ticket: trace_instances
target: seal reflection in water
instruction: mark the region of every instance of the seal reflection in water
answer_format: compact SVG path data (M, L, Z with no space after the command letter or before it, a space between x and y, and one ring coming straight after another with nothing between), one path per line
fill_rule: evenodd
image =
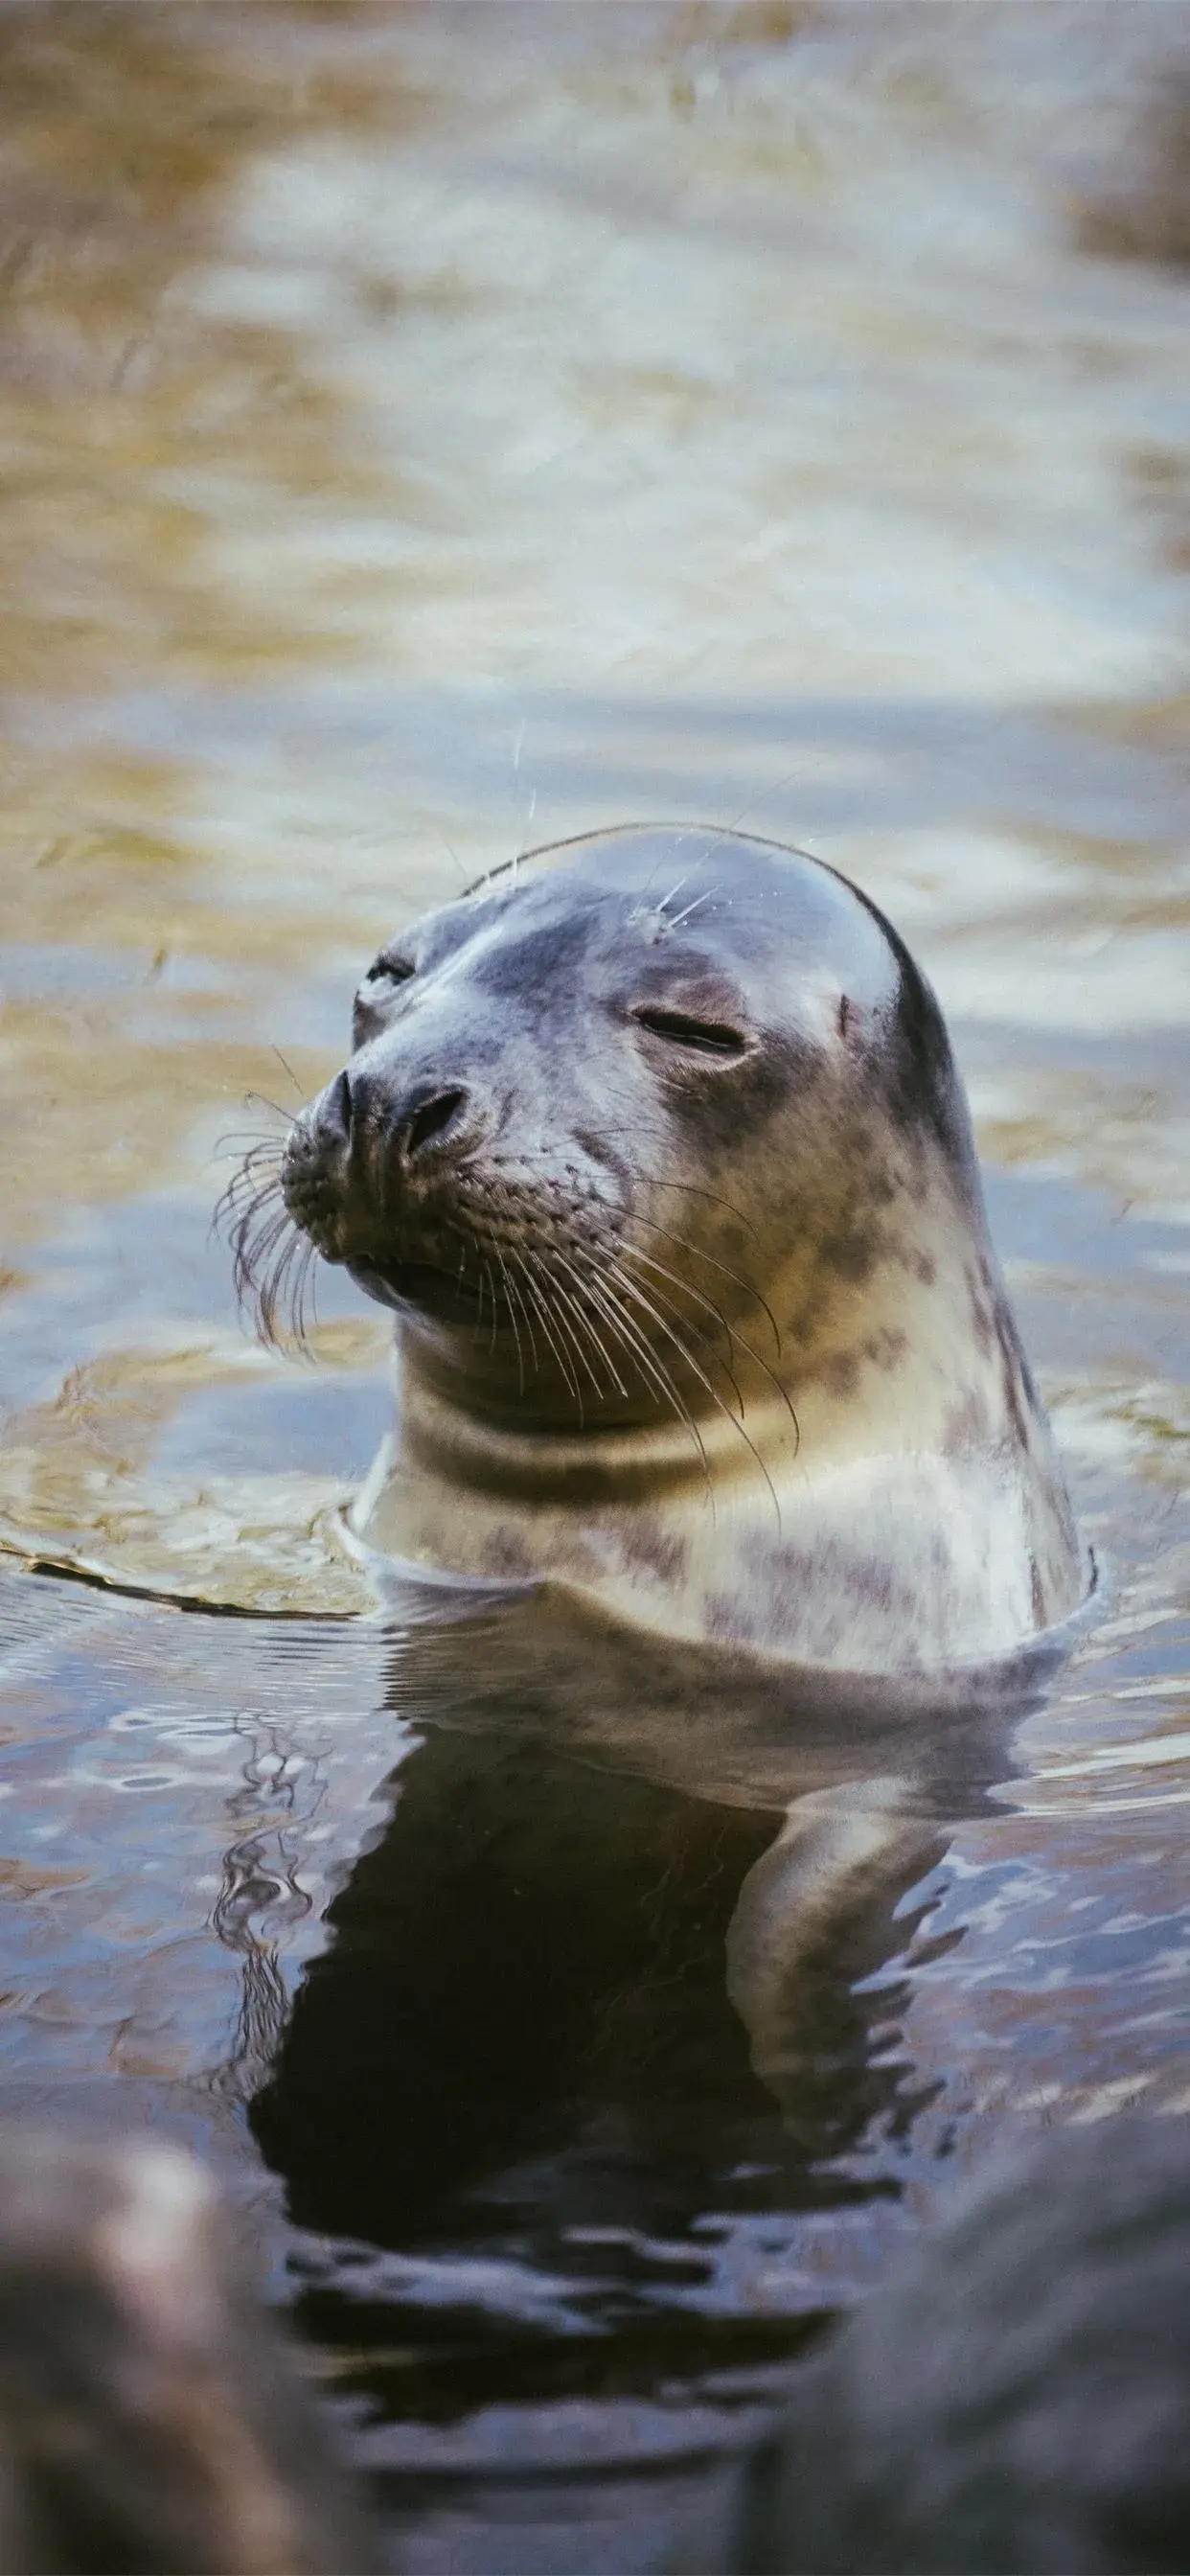
M905 1868L909 1821L941 1810L924 1785L920 1721L949 1708L948 1760L992 1679L1043 1663L1087 1585L1067 1496L988 1236L969 1118L937 1003L894 930L845 879L805 855L735 832L640 826L536 851L393 939L358 991L351 1060L291 1128L277 1175L233 1204L239 1272L272 1329L299 1258L337 1263L398 1316L399 1417L352 1515L360 1543L404 1569L532 1590L561 1733L700 1794L790 1810L777 1846L747 1877L730 1944L732 1992L765 2062L775 1939L787 1970L792 1926L883 1860ZM491 1665L474 1678L508 1717L517 1692Z

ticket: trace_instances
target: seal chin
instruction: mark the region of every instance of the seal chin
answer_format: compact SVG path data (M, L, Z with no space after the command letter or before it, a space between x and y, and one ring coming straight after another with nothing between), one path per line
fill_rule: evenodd
M423 1262L380 1261L361 1255L351 1255L344 1263L350 1277L373 1300L398 1313L431 1316L437 1321L474 1321L477 1309L475 1293L456 1277Z
M374 1261L360 1257L351 1257L345 1263L348 1274L360 1289L376 1302L398 1311L413 1301L401 1283L410 1275L403 1266L390 1271L381 1269Z

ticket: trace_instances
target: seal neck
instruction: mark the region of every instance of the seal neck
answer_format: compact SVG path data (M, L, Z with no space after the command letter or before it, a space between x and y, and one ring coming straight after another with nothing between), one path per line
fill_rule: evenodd
M757 1454L796 1453L797 1431L791 1416L776 1402L755 1411L749 1402L744 1427L727 1412L704 1410L647 1419L577 1426L572 1430L540 1425L530 1428L479 1412L418 1364L417 1356L398 1339L401 1460L412 1476L430 1476L461 1491L557 1505L607 1505L665 1494L694 1497L730 1484L742 1470L756 1474Z

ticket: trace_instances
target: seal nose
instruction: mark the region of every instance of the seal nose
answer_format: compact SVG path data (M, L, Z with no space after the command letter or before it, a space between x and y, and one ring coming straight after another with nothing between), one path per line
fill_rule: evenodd
M404 1098L394 1098L390 1082L373 1070L345 1068L323 1093L316 1118L320 1146L345 1155L358 1143L369 1150L394 1150L402 1164L424 1168L439 1150L458 1143L465 1128L470 1095L464 1085L414 1087Z
M348 1073L345 1069L326 1090L321 1106L320 1124L330 1142L348 1144L351 1138L354 1113L354 1104L351 1081Z
M461 1086L450 1086L420 1100L399 1128L397 1138L398 1149L407 1163L429 1161L434 1151L456 1138L462 1126L468 1098L466 1090Z

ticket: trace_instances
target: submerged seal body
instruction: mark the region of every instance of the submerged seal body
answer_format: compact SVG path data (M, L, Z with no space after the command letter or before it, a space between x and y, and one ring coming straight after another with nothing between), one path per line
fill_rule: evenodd
M683 1638L721 1641L788 1663L872 1674L938 1671L1003 1656L1074 1610L1086 1583L1067 1496L988 1236L969 1118L937 1003L894 930L847 880L805 855L737 832L639 826L537 851L401 933L376 959L357 996L351 1061L292 1126L279 1178L300 1235L398 1315L399 1419L355 1508L354 1527L370 1548L458 1576L555 1582L625 1619Z

